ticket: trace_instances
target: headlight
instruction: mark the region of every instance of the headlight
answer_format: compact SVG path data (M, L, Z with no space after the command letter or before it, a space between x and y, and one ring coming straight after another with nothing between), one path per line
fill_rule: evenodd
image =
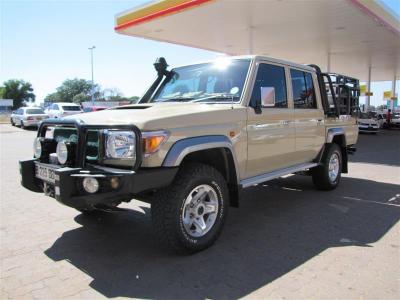
M129 160L136 161L136 137L134 132L130 131L106 131L105 134L106 139L105 143L106 145L106 149L105 153L106 159L116 159Z
M42 149L41 138L37 137L34 141L33 145L34 155L35 158L40 158L42 154Z
M163 144L165 143L169 136L169 132L165 131L153 131L151 132L145 132L142 134L144 147L144 154L147 156L154 153L158 151Z

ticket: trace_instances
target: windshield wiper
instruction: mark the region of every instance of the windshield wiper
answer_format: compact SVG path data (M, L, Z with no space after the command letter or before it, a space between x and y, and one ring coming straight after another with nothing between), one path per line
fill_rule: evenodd
M239 96L228 94L216 94L212 95L205 97L192 100L191 102L209 102L210 100L215 101L234 101L240 98Z
M158 101L156 102L180 102L191 101L195 99L196 98L190 97L181 97L177 98L171 98L166 100Z

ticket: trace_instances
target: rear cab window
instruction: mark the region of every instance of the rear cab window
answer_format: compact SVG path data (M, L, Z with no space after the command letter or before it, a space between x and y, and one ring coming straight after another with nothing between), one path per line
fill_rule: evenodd
M293 93L294 109L316 109L318 108L313 81L312 74L309 72L293 69L290 70L292 89Z
M78 106L74 106L70 105L71 106L62 106L62 109L65 111L79 111L82 109Z
M43 110L41 109L27 109L26 112L26 114L45 114Z

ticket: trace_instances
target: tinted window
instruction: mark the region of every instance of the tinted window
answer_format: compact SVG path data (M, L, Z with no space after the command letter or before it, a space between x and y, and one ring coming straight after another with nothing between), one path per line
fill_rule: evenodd
M26 114L44 114L44 111L41 109L27 109L26 112Z
M79 111L81 110L79 106L74 106L70 105L72 106L62 106L63 110L68 111Z
M298 109L304 108L308 109L313 108L317 108L313 83L312 76L310 73L292 69L291 72L292 85L293 93L294 107Z
M260 64L258 70L252 94L251 101L251 106L255 108L257 101L260 101L261 97L261 88L271 87L274 88L275 94L275 107L282 108L287 108L288 104L287 101L286 82L285 75L285 71L283 67L273 65L265 64Z

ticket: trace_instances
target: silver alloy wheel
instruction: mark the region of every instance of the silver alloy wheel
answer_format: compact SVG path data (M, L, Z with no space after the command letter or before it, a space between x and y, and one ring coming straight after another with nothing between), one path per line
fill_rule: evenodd
M328 173L330 181L333 183L335 182L339 174L340 164L339 160L339 156L337 153L333 153L329 161L329 168Z
M214 188L207 184L203 184L196 187L191 191L185 201L181 217L185 229L188 234L193 237L201 237L211 230L217 218L218 210L219 206L217 193Z

